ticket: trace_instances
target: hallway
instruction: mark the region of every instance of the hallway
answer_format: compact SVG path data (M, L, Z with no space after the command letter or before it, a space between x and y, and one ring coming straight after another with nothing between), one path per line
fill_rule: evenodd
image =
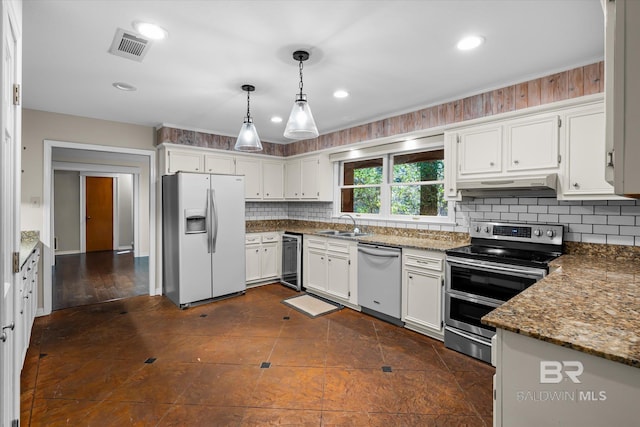
M22 377L21 426L73 425L78 426L255 426L278 425L307 426L491 426L493 367L447 349L440 342L402 328L396 327L347 308L312 319L281 303L283 299L296 294L294 290L275 284L249 289L245 295L182 310L162 296L144 296L56 311L51 316L37 318Z
M53 310L92 304L141 295L147 295L149 291L149 274L148 257L142 257L134 258L133 252L127 251L120 253L116 251L101 251L78 254L56 256L56 264L53 269Z

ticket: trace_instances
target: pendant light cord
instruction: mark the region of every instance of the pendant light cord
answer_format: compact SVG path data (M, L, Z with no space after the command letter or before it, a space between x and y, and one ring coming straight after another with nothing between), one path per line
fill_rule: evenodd
M251 91L247 90L247 119L249 122L250 118L250 92Z
M300 92L300 98L302 98L303 94L303 60L301 59L299 63L299 68L300 80L299 84Z

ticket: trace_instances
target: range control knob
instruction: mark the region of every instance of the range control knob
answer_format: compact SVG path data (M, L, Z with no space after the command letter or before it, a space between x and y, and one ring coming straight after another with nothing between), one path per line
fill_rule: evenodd
M475 232L479 232L480 230L480 226L477 226L477 224L474 228Z
M484 232L489 233L490 229L489 226L485 226L484 228Z
M552 230L547 230L546 235L551 238L555 236L555 232Z
M534 231L534 235L538 237L542 235L542 231L539 229L535 229Z

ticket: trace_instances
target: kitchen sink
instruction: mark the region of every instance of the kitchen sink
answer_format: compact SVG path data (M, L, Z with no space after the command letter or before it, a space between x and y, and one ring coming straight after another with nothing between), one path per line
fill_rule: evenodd
M369 235L369 233L355 232L339 232L335 235L343 237L357 237Z
M315 234L330 235L337 235L342 232L335 230L319 230L321 231L316 231Z

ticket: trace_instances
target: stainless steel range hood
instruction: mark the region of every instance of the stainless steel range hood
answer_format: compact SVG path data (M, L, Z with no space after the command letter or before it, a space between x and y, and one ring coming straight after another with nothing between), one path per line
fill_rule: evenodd
M557 197L557 173L543 175L506 177L468 181L457 181L457 187L463 197L516 197L520 196L531 197Z

